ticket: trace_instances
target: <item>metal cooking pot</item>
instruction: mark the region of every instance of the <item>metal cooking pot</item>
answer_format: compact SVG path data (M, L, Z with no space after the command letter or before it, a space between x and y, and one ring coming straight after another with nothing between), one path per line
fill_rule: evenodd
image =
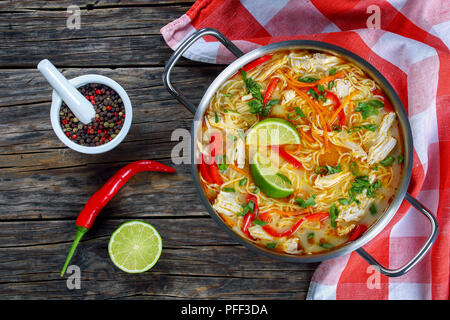
M191 134L191 169L195 185L202 201L213 219L234 239L248 248L256 252L279 260L302 263L316 262L334 258L355 251L370 264L378 267L382 274L392 277L400 276L406 273L418 263L430 249L438 234L438 226L437 221L431 212L417 200L406 192L411 178L413 157L413 143L410 125L404 108L397 94L382 74L366 61L352 52L332 44L308 40L295 40L279 42L260 47L246 54L241 51L229 40L217 30L209 28L204 28L194 33L184 40L170 58L163 73L163 82L170 93L190 111L195 114ZM397 114L403 138L405 151L403 169L397 191L391 203L385 212L360 238L332 251L317 254L300 256L286 254L269 250L254 244L250 241L239 236L232 231L215 211L205 195L201 186L195 161L197 151L196 142L201 132L202 119L211 99L220 86L243 66L259 57L272 52L285 49L310 49L329 53L343 57L361 68L379 84L390 100ZM403 266L397 269L389 269L383 266L361 247L375 237L389 222L395 214L404 199L405 199L427 218L431 225L431 233L423 246L411 260ZM207 35L213 36L238 58L222 71L208 88L197 108L177 89L172 84L170 78L172 68L185 51L200 38Z

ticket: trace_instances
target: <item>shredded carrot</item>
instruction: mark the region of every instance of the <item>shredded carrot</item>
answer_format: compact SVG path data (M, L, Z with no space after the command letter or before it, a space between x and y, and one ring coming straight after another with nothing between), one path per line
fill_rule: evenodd
M328 123L331 125L338 115L340 111L344 108L346 104L348 104L355 95L359 93L359 91L354 91L354 92L347 96L344 101L340 106L340 107L336 109L334 114L332 116Z
M318 106L317 107L318 104L313 101L306 93L294 87L293 86L294 91L304 99L318 114L321 122L322 128L324 135L324 141L325 149L328 149L328 125L323 114Z
M295 79L288 73L281 73L288 79L286 79L288 83L295 87L304 88L311 88L317 86L317 85L326 83L336 79L341 78L345 76L345 72L339 72L334 75L325 77L315 82L311 83L301 82Z
M308 210L300 211L284 211L276 209L272 209L271 212L271 213L275 213L280 215L284 217L297 216L302 215L308 212Z
M323 84L339 78L341 78L345 76L345 73L341 72L335 74L334 75L325 77L321 79L314 83L317 85L318 84Z
M241 169L236 166L232 164L229 164L229 168L230 167L234 170L246 176L248 176L247 172L242 169Z
M303 137L311 143L313 143L316 141L311 137L307 134L307 133L302 130L300 130L301 133Z

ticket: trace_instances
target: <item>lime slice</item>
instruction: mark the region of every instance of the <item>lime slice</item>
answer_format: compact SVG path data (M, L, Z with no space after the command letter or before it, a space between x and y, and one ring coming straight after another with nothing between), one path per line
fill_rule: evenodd
M162 240L156 229L150 224L140 221L131 221L122 224L119 228L115 230L110 239L108 246L108 252L113 263L120 269L128 273L139 273L147 271L155 265L159 258L162 251Z
M246 143L249 145L256 145L261 146L272 145L295 144L299 144L301 140L298 132L293 124L288 121L284 119L276 118L268 118L254 125L247 134L246 139Z
M290 181L287 177L281 174L273 165L269 159L256 152L253 158L253 161L250 165L252 176L255 183L259 188L263 192L267 195L273 198L283 198L288 196L293 193L294 190Z

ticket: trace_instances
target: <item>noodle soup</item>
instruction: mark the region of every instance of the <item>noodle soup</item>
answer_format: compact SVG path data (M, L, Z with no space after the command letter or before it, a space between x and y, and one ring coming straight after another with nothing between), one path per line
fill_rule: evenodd
M294 255L307 255L332 250L358 238L380 217L389 205L396 191L403 163L403 144L396 115L389 101L374 80L369 77L357 66L332 54L303 50L283 50L260 58L243 67L241 71L223 83L210 102L202 122L202 141L198 141L199 155L199 177L204 191L216 212L234 232L260 246Z

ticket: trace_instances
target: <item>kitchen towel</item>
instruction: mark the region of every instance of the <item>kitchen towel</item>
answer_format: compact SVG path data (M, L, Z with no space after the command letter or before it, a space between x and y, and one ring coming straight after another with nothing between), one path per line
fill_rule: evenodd
M450 209L449 193L450 143L450 76L450 2L437 0L372 0L368 1L298 0L199 0L181 17L163 27L161 32L167 44L174 50L189 35L199 29L209 27L217 29L234 42L242 51L247 52L265 44L294 39L309 39L327 42L346 48L367 60L384 75L398 93L406 109L411 124L414 142L414 158L412 176L408 191L432 211L438 219L440 230L438 237L432 249L417 266L404 276L391 278L381 275L354 252L328 261L322 262L312 277L307 299L449 299ZM405 202L385 229L363 248L386 267L396 268L404 264L419 250L430 231L428 220ZM193 60L217 64L229 63L236 58L212 37L205 37L191 47L183 56Z

